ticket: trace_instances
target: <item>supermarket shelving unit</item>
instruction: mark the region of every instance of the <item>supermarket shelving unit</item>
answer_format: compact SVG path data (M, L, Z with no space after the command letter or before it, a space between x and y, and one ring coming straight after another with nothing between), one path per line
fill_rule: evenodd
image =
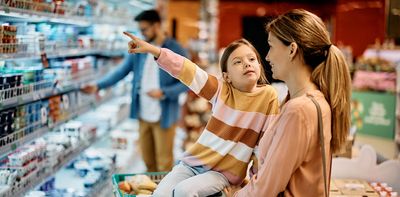
M100 17L95 16L89 17L81 15L74 5L65 3L57 8L53 4L45 3L39 3L28 0L11 0L13 1L0 0L0 21L38 23L47 23L79 26L85 28L95 25L109 25L116 26L135 27L132 20L132 16L127 13L114 13L104 14ZM20 39L18 43L8 44L0 44L0 47L13 47L18 50L14 53L0 53L0 62L11 61L40 60L44 57L48 59L55 58L61 58L92 55L106 57L122 57L126 49L125 42L94 41L89 46L85 46L77 44L68 44L57 42L43 41L43 38L34 37L31 39ZM25 85L5 90L0 90L0 111L38 101L54 96L60 95L74 91L79 91L80 87L84 84L100 78L102 76L91 71L91 73L79 73L83 76L71 76L71 83L62 87L48 86L45 88L36 89L43 83L48 83L48 81L43 81L33 84ZM53 124L38 128L26 135L24 130L34 125L29 125L16 131L11 134L0 139L10 142L10 143L0 145L0 159L4 159L11 152L19 148L35 139L43 136L51 130L58 127L62 124L73 118L85 113L111 99L114 95L108 94L100 99L95 97L87 102L79 106L72 106L71 113L64 119ZM51 169L46 169L45 173L38 175L32 172L29 176L33 176L29 183L23 184L20 187L11 189L5 196L23 196L29 191L41 184L75 158L86 149L98 141L107 137L107 133L82 144L75 149L66 151L63 160ZM112 183L106 179L92 188L92 196L96 196L101 193L109 193L111 186L106 187ZM16 91L20 92L18 96L10 97L6 97L3 95L10 94L9 91ZM115 169L110 170L108 180L111 180L111 176L115 171Z

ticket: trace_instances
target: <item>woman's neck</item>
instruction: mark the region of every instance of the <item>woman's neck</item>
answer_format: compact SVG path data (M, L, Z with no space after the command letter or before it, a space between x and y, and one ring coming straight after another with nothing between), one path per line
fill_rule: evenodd
M316 90L317 86L311 81L311 71L305 67L301 67L304 69L298 69L297 72L292 72L290 77L285 82L288 87L289 92L290 96L290 100L301 96L311 90Z

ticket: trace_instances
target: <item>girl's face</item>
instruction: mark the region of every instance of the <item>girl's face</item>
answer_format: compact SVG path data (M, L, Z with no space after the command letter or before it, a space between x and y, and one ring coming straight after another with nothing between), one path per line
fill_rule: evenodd
M290 71L291 70L290 65L290 46L287 46L283 44L283 42L278 39L273 33L269 33L268 42L270 48L266 57L266 60L270 63L272 72L273 72L273 78L285 81L285 79L287 75Z
M249 47L245 45L241 45L231 53L228 59L227 64L227 71L224 75L225 80L233 85L233 87L240 89L251 87L255 87L260 76L260 67L261 65L257 58L256 53Z

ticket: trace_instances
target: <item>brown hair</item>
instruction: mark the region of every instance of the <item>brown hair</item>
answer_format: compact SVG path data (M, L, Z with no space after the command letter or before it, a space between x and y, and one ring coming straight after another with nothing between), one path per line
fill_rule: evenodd
M351 81L348 66L341 51L335 46L331 44L328 32L322 20L314 14L302 9L294 9L276 18L267 25L267 31L274 34L282 43L288 46L294 42L298 45L298 51L297 55L312 69L311 80L318 86L319 90L323 93L331 108L332 118L331 134L332 132L331 148L333 152L337 152L344 143L348 134L350 125L350 109Z
M241 46L244 45L248 46L251 50L253 50L256 55L257 59L260 64L260 77L257 82L257 84L269 84L269 83L265 74L263 62L261 60L260 56L258 52L255 48L250 42L243 38L236 40L229 44L226 48L223 53L220 61L221 71L223 72L227 72L227 64L229 56L231 55L233 51L234 51Z

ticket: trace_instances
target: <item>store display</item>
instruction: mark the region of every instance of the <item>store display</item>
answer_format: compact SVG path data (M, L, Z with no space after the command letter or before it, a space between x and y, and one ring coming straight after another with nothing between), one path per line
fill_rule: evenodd
M376 49L368 49L364 52L363 56L358 59L354 66L352 104L352 122L353 126L358 132L371 135L383 137L390 139L394 139L397 122L396 113L396 96L398 79L398 71L396 74L397 62L394 58L395 57L393 51L376 46Z
M122 87L119 91L102 91L97 95L88 95L80 92L81 86L99 79L118 63L126 50L126 42L121 32L134 28L132 18L136 13L130 11L124 6L107 1L78 0L74 1L56 0L52 1L36 0L6 0L0 2L0 138L0 197L19 196L91 196L105 188L111 175L116 172L115 166L116 160L115 155L91 154L78 155L96 142L104 139L117 124L128 116L129 110L126 100L111 103L88 116L76 117L98 106L105 101L129 91ZM76 173L83 175L78 181L84 189L76 189L55 187L58 180L53 176L67 164L71 167L76 166Z
M385 183L379 183L375 182L369 183L365 181L361 180L351 179L333 179L331 182L330 192L330 196L336 197L345 196L354 196L377 197L395 197L399 196L397 192L393 192L393 189Z
M360 58L355 65L355 70L353 78L353 88L356 90L368 90L383 91L394 92L396 89L396 75L395 71L396 65L393 63L382 59L374 58Z

